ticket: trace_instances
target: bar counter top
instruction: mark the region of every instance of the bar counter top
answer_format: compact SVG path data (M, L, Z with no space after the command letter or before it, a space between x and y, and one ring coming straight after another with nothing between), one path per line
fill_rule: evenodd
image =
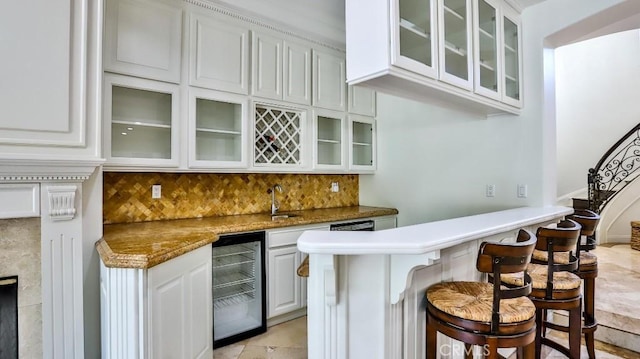
M198 248L216 242L220 235L329 222L334 222L392 215L396 215L398 211L392 208L355 206L285 212L292 217L272 220L270 213L170 220L104 225L103 238L96 242L97 250L106 267L147 269Z

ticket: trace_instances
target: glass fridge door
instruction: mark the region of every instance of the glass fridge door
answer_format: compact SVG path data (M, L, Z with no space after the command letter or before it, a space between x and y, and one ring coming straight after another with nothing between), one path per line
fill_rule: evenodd
M213 246L213 295L214 347L219 347L262 333L266 330L264 251L264 232L221 237Z

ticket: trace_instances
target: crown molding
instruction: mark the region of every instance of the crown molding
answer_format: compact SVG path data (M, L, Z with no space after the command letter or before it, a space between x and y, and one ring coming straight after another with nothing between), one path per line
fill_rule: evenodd
M250 9L246 9L233 5L233 2L224 2L220 0L183 0L183 2L246 22L250 24L264 28L296 38L341 52L345 52L345 40L338 40L325 36L286 25L275 19L264 16L251 11Z
M4 159L0 158L0 183L35 182L81 182L88 179L95 170L104 163L104 159L76 159L72 160L54 159L16 159L18 158Z

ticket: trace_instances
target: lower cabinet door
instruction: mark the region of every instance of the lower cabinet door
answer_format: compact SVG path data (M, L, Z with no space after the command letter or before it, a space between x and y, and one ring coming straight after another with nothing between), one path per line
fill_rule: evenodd
M287 313L302 307L301 288L301 280L297 275L296 271L300 261L300 256L295 245L285 247L269 249L269 256L268 261L269 265L268 294L269 299L268 304L268 317L273 317L278 315Z
M147 327L150 334L148 338L148 352L150 358L206 358L210 359L213 354L212 319L212 305L211 246L207 245L154 267L148 269L148 301L149 305Z

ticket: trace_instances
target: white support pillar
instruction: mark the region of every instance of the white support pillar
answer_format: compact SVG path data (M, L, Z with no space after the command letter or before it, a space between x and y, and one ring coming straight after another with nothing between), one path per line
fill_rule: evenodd
M84 358L82 252L82 187L80 182L56 183L41 183L41 240L42 296L43 358Z

